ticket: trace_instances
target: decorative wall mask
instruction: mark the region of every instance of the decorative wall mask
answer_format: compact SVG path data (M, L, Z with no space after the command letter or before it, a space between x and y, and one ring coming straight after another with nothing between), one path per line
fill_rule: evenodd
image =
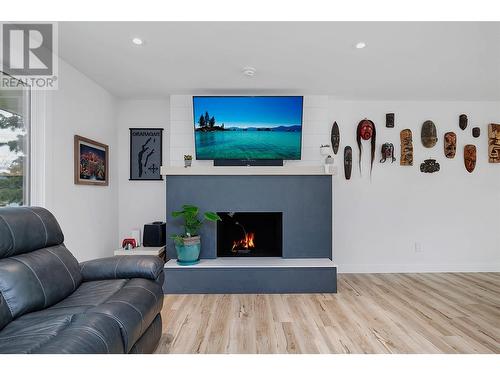
M345 177L347 181L351 178L352 164L352 149L350 146L346 146L344 150L344 167Z
M386 127L389 128L394 128L394 120L395 118L394 113L387 113L386 116Z
M489 124L488 129L488 155L490 163L500 163L500 124Z
M475 169L476 163L476 146L474 145L466 145L464 148L464 162L466 170L470 173Z
M444 136L444 151L446 158L454 158L456 154L456 146L457 138L455 133L453 132L446 132Z
M467 115L463 114L462 113L459 117L459 125L460 129L464 130L466 129L468 124L468 120Z
M357 141L359 152L359 167L361 173L361 162L362 150L361 139L366 140L371 140L371 162L370 175L372 171L375 156L376 138L376 130L375 125L372 121L365 118L361 121L359 123L357 127Z
M423 123L421 131L421 139L422 143L426 148L430 148L434 147L437 142L437 132L435 124L432 121L428 120Z
M412 137L412 133L410 129L405 129L400 132L401 152L400 165L405 166L413 166L413 150Z
M420 166L420 171L424 173L431 173L438 172L440 169L440 164L434 159L426 159Z
M384 163L387 159L391 159L391 163L393 163L396 159L394 156L394 145L391 143L384 143L381 148L382 158L379 162Z
M331 133L331 142L334 155L335 154L337 154L339 148L340 140L340 136L339 127L337 123L335 121L332 126Z
M474 127L472 130L472 134L474 138L476 138L480 137L480 128L478 127Z

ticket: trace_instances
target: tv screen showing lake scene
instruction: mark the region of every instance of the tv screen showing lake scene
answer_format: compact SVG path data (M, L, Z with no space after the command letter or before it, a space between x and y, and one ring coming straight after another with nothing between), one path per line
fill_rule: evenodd
M233 159L243 160L268 159L297 160L301 159L301 144L303 97L299 96L267 97L216 97L194 96L193 101L196 155L197 160L210 160Z

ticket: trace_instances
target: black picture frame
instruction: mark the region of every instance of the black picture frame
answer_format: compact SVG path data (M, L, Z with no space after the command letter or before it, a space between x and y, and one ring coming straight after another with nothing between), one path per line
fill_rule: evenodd
M129 150L130 160L129 181L162 181L163 177L160 172L163 158L163 128L129 128L130 132L130 148ZM152 164L148 165L148 159L154 155ZM143 160L145 156L147 160ZM136 151L140 148L141 151Z

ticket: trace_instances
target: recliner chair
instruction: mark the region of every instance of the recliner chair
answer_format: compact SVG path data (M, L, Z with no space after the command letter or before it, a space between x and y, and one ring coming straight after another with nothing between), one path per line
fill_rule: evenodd
M89 261L79 264L63 243L64 237L59 225L53 215L44 208L33 207L0 208L0 353L153 353L161 336L162 325L160 312L163 304L163 263L160 258L152 256L120 256Z

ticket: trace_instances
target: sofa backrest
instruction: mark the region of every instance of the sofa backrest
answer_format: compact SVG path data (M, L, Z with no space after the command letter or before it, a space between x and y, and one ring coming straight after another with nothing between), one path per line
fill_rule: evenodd
M63 244L64 238L60 227L56 219L48 210L38 207L8 207L0 209L0 329L14 319L26 313L48 307L60 301L75 291L81 283L82 279L78 262Z

